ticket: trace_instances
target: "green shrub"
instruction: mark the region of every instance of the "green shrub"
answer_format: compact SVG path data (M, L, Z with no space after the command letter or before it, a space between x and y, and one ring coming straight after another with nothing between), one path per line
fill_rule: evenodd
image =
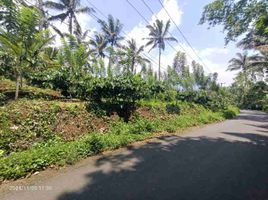
M102 150L103 152L104 146L104 145L102 141L101 135L97 134L93 134L90 139L89 142L90 148L92 152L96 154L101 152Z
M0 106L4 105L8 98L7 97L5 94L0 92Z
M247 109L260 110L265 110L265 107L267 107L268 101L268 84L262 81L259 81L250 87L245 97L245 101L243 107Z
M167 104L166 107L166 109L167 113L172 114L178 114L179 115L181 111L181 109L179 105L177 104L169 103L171 104Z
M229 106L227 110L224 110L222 111L224 118L229 119L233 118L237 115L238 115L240 111L237 107Z
M230 104L229 100L224 96L226 95L219 93L221 92L212 92L214 91L209 92L202 90L198 91L194 91L178 92L177 97L177 99L182 101L191 102L202 105L207 108L213 111L217 111L225 109L227 109L228 105Z
M92 112L92 109L96 109L96 113L103 113L101 110L105 111L107 115L109 115L114 112L115 112L126 121L128 121L130 117L136 108L136 103L145 96L147 89L145 83L141 78L142 77L136 76L131 75L129 76L112 77L96 79L93 85L92 89L90 93L90 102L88 107Z
M130 125L129 132L132 134L141 134L153 132L155 129L155 128L152 122L146 119L144 119L140 118Z

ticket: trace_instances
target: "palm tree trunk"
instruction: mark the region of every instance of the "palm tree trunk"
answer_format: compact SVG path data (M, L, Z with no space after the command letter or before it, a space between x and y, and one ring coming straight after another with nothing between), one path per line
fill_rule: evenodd
M69 23L69 32L72 36L73 32L73 15L71 12L69 19L70 20Z
M132 58L131 67L131 71L134 75L134 68L135 62L135 58Z
M245 69L243 73L244 73L244 78L245 84L244 82L243 94L242 103L245 107L246 99L246 92L248 85L247 72Z
M158 74L159 82L161 78L161 68L160 70L161 66L161 48L159 48L159 63Z
M113 51L113 46L112 44L109 54L108 69L108 77L112 77L112 65Z
M15 100L17 100L19 95L20 80L21 78L20 79L20 74L18 73L16 73L16 87L15 96Z

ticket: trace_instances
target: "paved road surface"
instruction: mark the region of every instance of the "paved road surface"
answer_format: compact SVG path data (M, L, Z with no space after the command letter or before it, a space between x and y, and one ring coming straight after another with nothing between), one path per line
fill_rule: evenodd
M113 200L164 200L168 199L175 200L268 200L268 115L261 112L249 111L243 111L238 118L191 131L181 136L163 137L151 140L141 145L135 145L131 148L120 150L100 156L87 159L76 165L60 171L44 172L30 178L24 184L48 187L43 190L33 191L15 191L3 193L0 198L12 200L57 200L82 199L93 200L98 199ZM23 184L19 181L12 185Z

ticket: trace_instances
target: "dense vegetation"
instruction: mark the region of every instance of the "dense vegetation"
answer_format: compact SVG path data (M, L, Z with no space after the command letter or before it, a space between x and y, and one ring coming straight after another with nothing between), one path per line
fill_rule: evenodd
M267 83L268 63L268 4L266 0L253 1L249 0L240 0L236 1L230 0L214 0L213 2L207 5L204 9L203 15L200 21L201 25L208 22L209 26L223 25L223 30L226 34L225 40L227 45L231 41L237 41L237 39L241 39L236 45L246 52L242 53L244 54L238 53L236 58L231 59L228 70L238 70L239 72L235 80L230 89L235 96L235 100L238 105L243 108L254 109L263 109L267 111L268 99L268 87Z
M22 98L17 101L12 101L8 103L0 109L0 124L1 128L0 137L1 154L0 159L0 180L20 178L36 171L44 169L49 166L61 166L67 164L71 164L78 160L87 156L95 154L105 150L121 147L135 141L143 140L164 132L169 133L173 133L184 128L215 122L234 117L239 111L236 107L230 107L213 112L199 104L187 102L179 100L168 102L156 100L143 100L138 102L137 109L128 122L124 122L119 116L114 113L109 117L98 117L93 113L87 111L87 102L66 102L58 100L51 100Z
M267 53L262 46L259 54L251 58L242 55L230 62L229 70L241 69L232 87L223 87L217 83L218 73L206 74L202 65L195 61L188 62L185 52L176 52L172 66L166 66L168 70L161 70L161 57L167 41L176 42L176 38L169 36L170 21L157 20L147 27L151 33L144 37L146 44L139 47L134 39L123 38L123 24L117 19L109 15L106 20L98 19L99 26L93 37L87 36L88 30L82 30L77 17L79 13L91 14L95 12L92 8L82 6L78 0L43 1L39 0L34 4L30 4L26 1L18 0L1 0L0 4L2 12L0 12L0 135L0 180L18 178L53 165L59 166L73 163L77 160L108 149L114 149L128 144L132 142L145 139L164 131L171 133L183 128L215 122L234 117L239 111L236 106L258 109L267 109L267 84L263 81L258 81L252 77L265 76L267 68ZM157 73L155 72L153 62L145 55L147 46L158 50L158 60ZM267 34L267 30L263 27L266 19L264 14L256 23L256 30L251 33ZM63 33L53 23L56 19L68 25L68 33ZM207 14L213 11L214 6L209 6L204 10L203 22L211 20L214 16ZM54 44L58 37L61 41L61 45Z

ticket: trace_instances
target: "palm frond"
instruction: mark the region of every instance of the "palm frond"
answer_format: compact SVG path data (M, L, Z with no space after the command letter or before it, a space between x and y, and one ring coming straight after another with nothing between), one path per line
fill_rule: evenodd
M57 27L52 24L50 24L50 26L62 39L64 36L64 35Z
M64 13L63 13L53 16L52 16L48 18L49 21L60 20L62 23L68 16L68 12Z
M87 14L95 13L95 10L93 8L87 7L82 7L84 8L80 8L76 10L75 9L75 13L79 13L77 14L82 13L89 13Z
M47 1L42 4L47 8L58 10L63 11L61 10L66 10L67 9L65 5L60 3L58 3L51 1Z
M166 24L165 29L163 33L163 37L165 37L168 33L168 31L170 27L170 20L168 20Z
M14 54L18 55L21 51L21 50L18 45L14 44L10 41L8 37L2 34L0 34L0 42L2 45L7 47L8 48L12 49L13 53Z
M171 41L178 42L178 40L176 38L172 37L165 37L164 40Z
M74 15L74 19L75 31L75 35L79 37L81 36L82 32L82 30L78 20L76 16L77 15Z

